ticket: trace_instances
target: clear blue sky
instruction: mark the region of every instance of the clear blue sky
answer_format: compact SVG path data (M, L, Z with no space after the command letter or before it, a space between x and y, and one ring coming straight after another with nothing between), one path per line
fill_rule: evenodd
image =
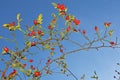
M41 14L42 12L44 21L43 25L47 28L48 25L52 17L51 16L51 12L52 14L55 10L56 11L51 4L53 2L64 4L68 8L68 12L71 14L76 16L78 20L79 18L81 21L80 27L87 30L87 34L89 37L93 37L94 33L95 32L91 32L96 24L101 30L104 29L104 22L110 22L112 23L111 28L115 30L115 34L112 36L116 36L110 39L112 40L116 40L114 39L117 35L119 38L120 34L120 29L119 31L120 23L120 0L22 0L1 0L0 3L0 35L5 35L7 38L9 33L6 29L2 28L2 24L7 23L8 23L15 20L16 18L16 14L20 12L23 19L23 23L22 27L24 27L24 25L30 25L34 24L32 22L40 12ZM86 74L86 80L93 80L89 78L93 73L95 69L96 70L100 78L100 80L113 80L113 77L115 74L114 70L118 68L119 67L115 64L120 61L120 53L119 49L110 49L104 48L106 49L101 49L98 51L95 50L83 51L73 54L68 55L66 60L68 64L70 70L79 78L83 75L81 74ZM61 77L61 75L57 75L57 77L53 76L48 76L51 78L46 77L44 80L68 80L73 80L73 78L72 77L68 78L64 78L64 76ZM6 42L2 40L0 40L0 48L2 48L4 46L6 46ZM8 45L12 47L14 45L11 43ZM20 38L19 36L19 41L21 41ZM73 46L69 45L70 48ZM22 46L20 43L20 47Z

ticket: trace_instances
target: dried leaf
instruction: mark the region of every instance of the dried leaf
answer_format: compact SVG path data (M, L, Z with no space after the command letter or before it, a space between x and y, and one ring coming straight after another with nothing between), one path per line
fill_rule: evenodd
M57 8L57 4L53 2L52 5L55 7L53 8Z
M42 14L39 14L37 20L38 24L42 24Z
M52 14L53 18L56 18L56 15L54 13Z
M1 26L6 27L10 27L10 24L4 24Z
M108 32L109 36L112 36L114 31L115 30L111 30Z
M16 20L20 20L20 13L18 13L16 18L18 19Z

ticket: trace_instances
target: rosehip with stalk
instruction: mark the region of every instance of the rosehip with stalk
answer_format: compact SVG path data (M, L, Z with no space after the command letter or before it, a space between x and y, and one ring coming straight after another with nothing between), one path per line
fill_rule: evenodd
M14 77L17 73L17 72L14 68L13 73L12 71L9 75L9 77Z
M31 46L36 46L36 42L31 42Z
M72 29L70 28L72 27L68 26L66 31L68 32Z
M9 52L9 48L5 47L3 49L7 54Z
M98 31L98 27L96 26L95 25L94 29L97 33Z
M39 35L43 33L41 32L43 31L39 30L37 31Z
M39 77L41 74L41 72L37 71L35 71L34 74L35 77Z
M35 70L35 67L32 65L29 67L33 70Z
M33 62L32 58L31 60L30 58L29 62Z
M84 30L81 32L85 35L86 34L86 30Z
M115 45L115 42L111 41L110 43L112 46Z
M49 59L48 58L47 63L50 63L52 61Z
M54 51L54 48L51 48L52 51Z
M70 16L68 14L65 19L68 20L70 19Z
M53 28L50 24L48 27L49 30L52 30Z
M59 3L57 6L58 10L59 9L61 5Z
M61 50L59 51L63 53L63 49L59 49Z
M58 3L57 8L62 11L66 9L67 8L63 5L65 4L59 4Z
M22 68L25 68L26 66L26 64L24 64L23 63Z
M15 22L11 22L10 24L11 26L15 26Z
M3 70L2 75L2 77L5 77L5 72Z
M38 24L37 20L34 20L34 25L38 25Z
M34 30L30 33L34 36L36 35L36 32Z
M32 36L32 33L28 33L28 36Z
M80 20L77 20L75 17L73 21L75 24L75 25L79 25L80 24Z

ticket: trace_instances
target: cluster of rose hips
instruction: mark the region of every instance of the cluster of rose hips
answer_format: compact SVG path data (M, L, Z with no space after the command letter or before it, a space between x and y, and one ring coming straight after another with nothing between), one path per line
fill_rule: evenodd
M28 32L28 36L36 36L36 34L40 35L41 36L45 35L43 34L45 33L40 30L37 30L37 32L34 30L32 31L29 33Z

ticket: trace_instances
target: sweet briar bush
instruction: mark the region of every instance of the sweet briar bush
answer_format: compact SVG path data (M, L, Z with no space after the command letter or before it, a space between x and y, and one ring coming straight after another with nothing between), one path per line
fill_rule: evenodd
M113 35L114 30L112 29L110 29L111 22L107 22L103 23L104 25L104 33L102 36L99 29L96 25L93 29L94 33L95 31L94 39L89 38L88 34L87 36L87 31L79 27L80 23L81 23L79 19L73 15L72 15L67 12L67 8L64 4L60 4L52 3L53 7L59 12L55 14L53 12L52 17L53 17L47 28L47 29L41 25L44 23L43 16L42 14L39 14L37 18L32 22L33 24L31 27L27 25L25 31L21 26L21 20L22 22L21 14L19 13L16 18L17 20L16 22L14 21L11 22L6 24L3 24L3 27L9 30L11 34L17 31L21 32L21 34L24 34L24 46L21 50L19 47L16 42L17 42L16 36L14 35L13 34L14 40L12 40L16 46L16 49L11 49L11 47L6 44L6 46L2 47L2 51L1 53L0 60L5 64L5 68L2 70L0 70L1 74L1 80L15 80L19 78L21 80L25 80L23 79L30 80L40 80L43 76L48 75L54 74L54 72L52 68L51 69L52 65L57 66L58 69L57 72L65 75L69 76L69 74L73 76L76 80L78 80L78 78L69 70L66 62L65 61L65 57L69 54L76 52L80 52L79 51L92 49L99 50L99 48L105 48L103 47L114 48L119 48L119 42L118 44L117 39L116 37L116 41L112 41L107 38ZM38 49L40 52L44 51L48 51L49 53L43 61L42 60L40 57L36 57L41 61L38 61L37 65L35 65L33 64L35 59L33 59L27 56L27 55L31 55L30 49L33 48L33 47ZM67 42L66 41L71 43L79 47L78 49L67 51L63 43ZM74 39L71 39L71 35L74 35L79 34L80 37L81 36L85 42L86 43L82 43L79 41L74 41ZM64 24L62 28L60 28L58 21L61 17L64 23ZM98 76L95 71L94 74L91 78L98 80ZM9 40L11 40L12 39L6 38L4 36L0 36L0 39ZM6 55L10 56L9 57L9 60L7 60L4 58L2 58ZM81 80L84 80L85 75L84 74L81 78ZM23 73L25 77L25 79L21 74L19 73ZM44 66L40 66L41 62ZM120 74L117 70L114 71ZM114 78L118 79L115 75ZM36 55L38 54L34 54L34 56ZM93 45L96 44L97 42L97 45ZM117 63L118 65L120 64L118 63ZM11 68L12 70L12 71L10 70Z

